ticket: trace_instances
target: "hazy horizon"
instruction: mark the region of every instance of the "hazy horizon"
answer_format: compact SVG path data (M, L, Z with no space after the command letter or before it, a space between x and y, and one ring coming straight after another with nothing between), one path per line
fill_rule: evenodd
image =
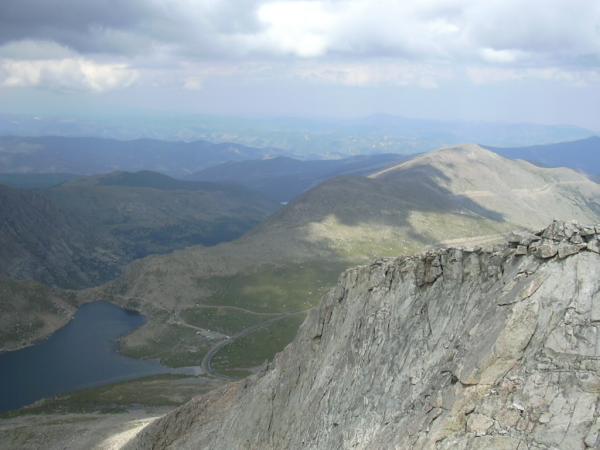
M573 127L588 131L594 135L600 135L600 129L566 122L539 121L533 120L510 120L509 118L493 120L429 116L408 115L384 112L359 113L349 114L329 114L257 113L218 113L163 111L129 111L123 112L119 111L100 113L88 110L74 111L70 113L34 112L19 112L2 110L0 106L0 117L11 118L25 118L33 120L43 120L47 119L68 121L73 120L82 120L87 121L126 118L141 120L146 118L159 119L164 117L215 120L266 121L264 120L310 122L347 122L386 118L410 121L449 123L482 124L497 125L527 125L557 127Z

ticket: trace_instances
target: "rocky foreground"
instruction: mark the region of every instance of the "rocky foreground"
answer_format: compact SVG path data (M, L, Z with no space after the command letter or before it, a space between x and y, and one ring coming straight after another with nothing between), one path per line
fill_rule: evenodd
M492 250L437 249L419 256L387 259L346 271L318 308L312 311L296 338L262 373L197 398L150 425L129 444L130 448L290 449L309 448L386 449L390 448L491 449L579 449L600 447L600 226L584 227L571 223L555 222L538 234L514 233L506 244Z

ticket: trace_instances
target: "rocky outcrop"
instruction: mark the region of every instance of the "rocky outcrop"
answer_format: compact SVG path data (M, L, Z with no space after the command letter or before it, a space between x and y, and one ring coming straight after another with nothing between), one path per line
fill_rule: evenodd
M600 444L600 256L598 252L600 227L583 227L573 223L555 222L540 233L514 233L507 244L490 250L437 249L419 256L379 260L370 265L346 271L318 308L312 311L294 340L262 373L194 400L151 425L130 444L131 448L288 449L310 448L321 449L353 448L362 449L415 448L437 449L598 448Z

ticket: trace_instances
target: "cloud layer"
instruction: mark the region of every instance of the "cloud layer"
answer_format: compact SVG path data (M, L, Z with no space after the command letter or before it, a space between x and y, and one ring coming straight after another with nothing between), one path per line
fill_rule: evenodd
M278 76L354 86L373 84L413 85L425 88L436 87L440 81L456 76L481 84L523 79L553 79L566 83L589 83L597 81L600 68L600 2L589 0L497 0L281 0L85 0L3 0L0 4L0 82L5 86L47 86L53 88L87 89L98 92L129 86L136 81L177 83L187 89L201 89L206 78L224 76L240 76L248 66L261 66L263 70L249 72L254 76Z

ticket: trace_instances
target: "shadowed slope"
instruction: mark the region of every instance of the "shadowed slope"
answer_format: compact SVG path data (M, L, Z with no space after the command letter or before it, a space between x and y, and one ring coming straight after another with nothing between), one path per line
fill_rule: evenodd
M238 187L209 183L180 181L154 172L120 173L82 178L48 189L29 191L0 187L0 212L4 220L0 225L0 272L17 278L32 279L51 285L71 288L98 284L116 276L122 266L134 259L156 253L162 253L191 245L211 245L239 237L278 208L278 203Z
M61 307L70 293L37 285L29 280L64 288L78 288L101 284L118 276L123 266L135 259L156 253L163 253L191 245L212 245L239 237L277 208L277 203L241 188L208 183L180 181L154 172L122 173L78 179L54 188L42 190L21 190L0 186L0 283L4 314L11 322L0 328L0 347L22 345L49 334L65 323L74 312L79 300L70 302L68 308Z
M239 240L209 248L193 247L167 255L147 258L130 265L122 277L101 289L101 294L123 304L140 309L152 317L157 310L162 315L125 341L125 346L158 340L166 331L164 325L169 314L176 316L184 309L190 314L204 305L232 305L250 310L292 312L305 309L316 304L317 293L330 286L341 268L373 257L415 253L434 244L468 245L473 246L498 240L508 230L517 227L535 227L550 217L596 222L600 217L590 206L600 199L600 186L570 170L541 169L526 163L510 161L473 145L438 151L375 174L371 178L343 177L330 180L309 191ZM532 201L526 195L529 189L545 189ZM245 348L248 354L252 354L252 346Z
M73 287L91 283L95 280L105 280L117 275L117 269L111 262L122 254L114 241L107 238L95 228L90 228L86 220L66 213L63 209L41 192L18 190L0 186L0 259L0 272L17 278L32 279L51 285L61 284L65 287ZM99 242L104 242L102 248L97 247Z
M345 175L364 175L380 168L406 160L407 156L391 154L359 156L344 159L324 160L312 160L304 161L283 157L268 159L231 162L208 168L190 177L190 179L217 182L226 182L240 184L282 202L290 201L309 189L333 177Z
M557 217L572 218L586 222L595 220L600 212L599 186L588 178L572 170L564 168L543 169L523 161L511 161L474 144L460 147L444 149L379 172L370 176L375 179L394 184L406 178L420 173L433 179L436 185L449 191L452 195L467 199L478 204L482 208L501 213L504 220L527 227L537 227Z

